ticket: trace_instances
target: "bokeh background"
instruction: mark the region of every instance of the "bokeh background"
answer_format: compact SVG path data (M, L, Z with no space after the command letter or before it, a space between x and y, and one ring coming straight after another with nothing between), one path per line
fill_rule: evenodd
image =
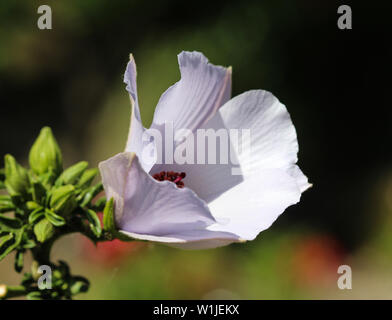
M392 170L390 81L391 69L391 9L387 1L373 1L369 4L358 1L343 1L353 9L353 31L337 29L337 7L344 2L303 0L293 1L144 1L106 0L28 1L0 0L0 154L11 153L22 163L27 163L28 150L41 127L51 125L62 148L67 166L85 158L93 165L124 149L130 117L129 99L122 80L129 53L133 53L137 62L139 98L144 125L149 125L156 104L161 94L179 78L176 54L183 50L200 50L215 64L233 66L233 96L250 89L262 88L271 91L287 106L297 130L300 147L299 165L315 186L304 194L300 204L289 208L273 225L253 242L207 251L183 251L146 243L126 245L115 242L95 247L79 236L69 236L54 247L54 257L69 259L74 273L87 276L93 282L90 292L79 297L85 299L150 299L158 298L197 299L209 298L270 299L314 299L392 298ZM353 273L353 289L341 291L337 286L337 267L342 264L351 265ZM53 30L37 29L37 7L42 4L50 5L53 12ZM20 276L14 274L10 257L0 263L0 283L17 284Z

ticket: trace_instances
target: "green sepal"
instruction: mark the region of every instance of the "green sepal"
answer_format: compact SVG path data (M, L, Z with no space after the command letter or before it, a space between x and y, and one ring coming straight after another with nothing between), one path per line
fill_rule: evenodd
M53 225L48 219L44 218L34 226L34 233L36 237L39 242L43 243L48 240L54 235L55 231L55 229Z
M42 128L38 137L35 141L33 145L30 150L29 157L29 161L31 169L38 175L42 175L51 172L57 177L62 171L62 156L61 151L54 136L53 135L52 130L48 127Z
M64 218L58 215L54 212L52 210L46 209L45 210L44 214L46 218L46 219L50 221L54 226L58 227L63 226L66 222Z
M85 209L84 212L89 223L89 226L91 230L97 238L100 238L102 234L102 230L101 223L95 211L94 211L90 209Z
M115 220L114 199L115 198L111 198L108 202L107 200L103 213L103 221L104 231L108 233L109 233L111 239L115 239L115 238L125 242L135 241L133 240L136 240L118 231L116 225Z
M88 162L84 161L82 161L65 170L55 182L55 186L58 186L70 184L76 184L79 180L88 167Z
M114 198L111 198L108 202L107 200L103 213L103 222L104 230L113 234L117 231L116 229L114 213Z

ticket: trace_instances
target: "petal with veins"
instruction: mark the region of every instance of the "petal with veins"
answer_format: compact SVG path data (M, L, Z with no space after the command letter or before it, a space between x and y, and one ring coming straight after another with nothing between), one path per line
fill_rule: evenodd
M146 155L143 155L143 150L151 149L156 151L156 147L153 138L149 135L147 130L143 127L140 112L138 100L136 78L137 74L135 61L132 55L130 55L130 60L128 63L124 77L124 83L128 84L125 89L129 92L131 104L131 117L129 133L125 151L128 152L135 152L141 160L142 166L147 173L154 164L154 160ZM150 149L148 146L150 143Z
M226 68L210 64L205 56L198 52L183 52L178 55L178 59L181 75L181 80L169 88L161 97L155 110L152 127L159 129L166 123L172 122L174 126L174 130L181 129L188 129L193 130L199 127L209 120L224 103L230 99L231 89L231 68Z
M238 236L228 232L218 232L207 230L208 226L218 223L213 217L204 201L198 198L194 192L187 188L180 189L174 183L167 181L159 182L155 180L143 170L135 154L127 153L121 153L99 164L103 182L108 198L115 197L115 215L117 225L120 231L134 238L169 243L199 242L199 246L204 248L217 246L217 243L238 241Z

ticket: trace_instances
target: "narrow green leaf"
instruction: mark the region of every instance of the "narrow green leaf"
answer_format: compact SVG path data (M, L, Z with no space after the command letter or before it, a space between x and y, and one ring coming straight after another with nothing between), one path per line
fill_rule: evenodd
M18 250L16 253L15 258L15 262L14 267L16 272L20 273L23 269L24 263L24 251L22 250Z
M4 195L0 195L0 213L14 211L15 209L15 207L10 196Z
M2 214L0 214L0 225L1 227L6 229L7 230L19 229L22 225L22 221L20 219L14 218L9 217Z
M63 226L66 222L64 218L58 215L52 211L48 209L45 209L45 214L44 212L46 219L48 219L54 226L58 227Z
M65 170L55 182L55 186L58 186L70 184L76 184L79 180L80 176L81 177L88 167L88 162L84 161L82 161Z
M87 219L89 223L89 226L92 231L97 238L100 238L102 231L101 223L97 215L93 210L89 209L85 209L84 211L86 215Z
M102 183L98 183L98 184L90 188L89 189L89 190L85 195L81 204L82 207L84 207L88 205L94 197L100 193L102 190L103 192L103 187Z
M43 300L43 298L41 296L41 292L39 291L35 291L28 293L26 296L27 299L30 300Z
M113 234L116 230L114 214L114 198L111 198L108 202L107 200L103 213L103 220L104 230L109 232Z
M8 239L6 244L3 243L5 249L3 252L3 248L0 252L0 261L17 247L18 247L21 242L23 235L25 227L23 227L23 228L17 231L12 237L14 239ZM8 241L11 241L14 240L12 244L8 243Z
M107 200L105 197L102 197L100 198L96 201L92 207L92 209L96 211L97 212L102 212L104 210Z
M29 218L28 220L30 224L32 224L38 220L42 217L44 216L44 212L43 208L37 208L37 209L30 213Z
M98 174L99 173L98 169L94 168L93 168L86 170L81 177L77 185L78 188L83 189L89 187L91 187L90 186L92 182Z

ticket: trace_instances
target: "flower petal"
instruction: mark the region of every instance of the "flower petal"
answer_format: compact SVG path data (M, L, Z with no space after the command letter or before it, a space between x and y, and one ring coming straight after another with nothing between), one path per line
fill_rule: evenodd
M126 71L124 75L124 83L128 84L125 89L129 92L131 104L131 116L130 127L125 152L135 152L141 160L142 167L148 172L155 163L155 159L147 154L143 154L143 150L151 150L154 155L156 152L156 147L153 138L149 135L147 130L143 127L140 112L138 101L136 78L137 74L135 61L132 54L130 56L130 60L127 65Z
M299 175L297 170L292 168L297 161L298 145L296 132L286 108L274 95L269 92L262 90L253 90L244 93L232 99L221 108L219 112L227 129L250 129L250 148L249 152L244 152L243 143L242 139L239 139L239 143L234 145L244 177L250 177L262 169L273 168L283 168L298 179L298 183L302 184L304 189L308 188L311 185L304 181L303 175Z
M205 202L198 198L194 192L187 188L180 189L174 183L167 181L159 182L155 180L143 170L135 154L127 153L121 153L99 164L105 190L108 198L115 197L115 215L118 228L124 233L134 238L169 243L176 243L199 242L203 241L205 247L211 247L217 243L238 241L238 237L234 233L209 231L207 227L217 223L211 214Z
M197 52L183 52L178 55L178 59L181 75L181 80L169 88L161 97L156 108L153 120L152 128L160 129L166 123L173 122L174 130L181 129L188 129L193 130L199 127L206 122L213 116L220 106L230 99L231 89L231 68L226 68L219 66L215 66L209 63L207 58L201 53Z
M229 221L226 225L218 224L213 225L208 228L209 230L234 233L246 240L252 240L262 231L268 228L287 207L300 201L301 192L294 177L290 176L285 170L279 169L263 169L253 176L247 179L242 183L229 190L220 197L209 204L211 211L216 219L226 219Z
M307 179L296 165L298 148L296 132L286 108L271 93L260 90L255 90L244 93L232 99L218 111L227 129L250 129L250 145L251 149L245 152L243 147L245 143L239 138L238 145L234 144L243 175L244 181L226 192L209 204L212 213L216 219L227 219L231 221L223 227L219 225L210 226L209 230L232 232L247 240L253 240L258 233L268 228L287 207L298 202L303 191L310 187Z

